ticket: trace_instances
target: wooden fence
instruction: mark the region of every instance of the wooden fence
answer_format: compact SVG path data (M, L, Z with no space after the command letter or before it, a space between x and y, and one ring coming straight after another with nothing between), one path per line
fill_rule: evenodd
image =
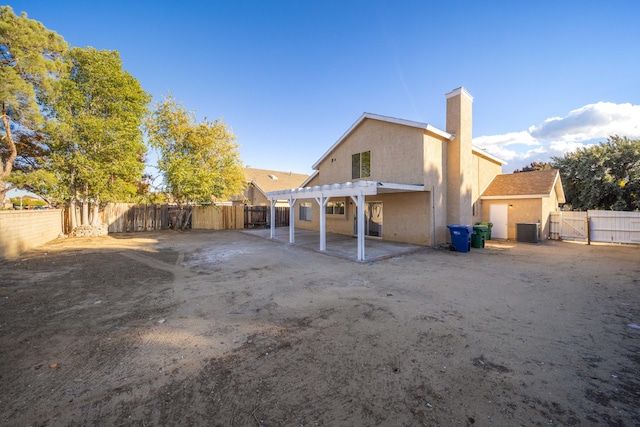
M550 239L579 240L590 242L623 243L628 244L640 244L640 212L605 211L599 210L590 210L586 212L574 212L566 211L550 213Z
M108 233L132 232L162 230L173 228L179 208L173 205L161 204L144 204L110 203L101 212L101 219L103 224L108 224ZM269 223L270 208L266 206L205 206L185 207L192 210L191 220L187 228L216 230L266 227ZM275 207L275 221L276 227L289 226L289 207ZM70 233L69 211L67 210L64 217L65 232ZM79 206L77 214L79 218L80 210Z
M227 229L236 229L244 227L243 206L199 206L194 208L192 218L192 229L220 230Z
M108 225L108 231L111 233L126 232L149 231L165 229L170 228L171 222L170 210L168 205L152 204L141 204L113 203L107 205L102 212L102 222Z

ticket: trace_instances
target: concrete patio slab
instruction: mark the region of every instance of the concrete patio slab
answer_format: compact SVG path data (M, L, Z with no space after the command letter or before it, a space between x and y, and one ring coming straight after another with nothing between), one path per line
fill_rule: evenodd
M357 256L357 237L331 233L327 233L326 238L326 251L320 251L320 235L318 231L296 229L294 246L302 247L316 252L357 262L371 262L411 253L425 249L424 246L415 245L404 243L388 241L377 238L367 238L365 242L365 261L358 261ZM280 227L275 229L275 240L282 243L289 244L289 227ZM243 231L244 233L267 239L270 239L270 229L248 229Z

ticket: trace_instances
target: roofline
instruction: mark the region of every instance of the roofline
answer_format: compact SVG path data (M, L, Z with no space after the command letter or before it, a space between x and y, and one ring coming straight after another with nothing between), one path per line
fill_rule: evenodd
M515 199L527 199L548 198L552 194L536 194L516 195L512 195L490 196L481 196L480 199L483 200L492 200Z
M319 170L314 170L314 172L302 183L301 183L300 187L306 187L309 182L319 174Z
M553 187L554 191L558 186L560 190L560 194L558 195L558 199L559 203L566 203L566 197L564 193L564 190L561 181L560 173L559 169L556 169L557 172L554 180Z
M258 189L258 191L266 197L266 194L255 181L249 181L250 186L251 185L253 185L254 188Z
M506 165L508 164L506 161L502 160L495 156L489 153L485 150L474 145L472 145L472 151L476 152L476 153L486 157L502 165Z
M320 163L326 159L329 155L333 151L366 119L371 119L421 129L425 131L428 131L440 137L451 140L456 136L429 124L425 123L379 115L365 112L349 128L320 158L312 167L313 169L317 170Z

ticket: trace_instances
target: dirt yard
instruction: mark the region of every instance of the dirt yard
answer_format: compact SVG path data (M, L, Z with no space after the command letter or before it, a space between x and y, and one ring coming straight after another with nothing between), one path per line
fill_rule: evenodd
M58 240L0 266L0 424L20 426L114 425L275 426L604 426L639 426L640 399L640 312L640 247L598 246L553 242L538 245L501 242L466 254L428 248L412 254L373 263L356 263L236 232L173 232L117 234L102 238Z

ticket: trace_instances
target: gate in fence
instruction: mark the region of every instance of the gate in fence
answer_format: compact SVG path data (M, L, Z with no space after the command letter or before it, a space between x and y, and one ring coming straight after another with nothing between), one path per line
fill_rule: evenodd
M590 242L622 243L631 244L640 244L640 212L605 211L599 210L590 210L586 212L576 212L570 211L554 212L550 213L550 239L579 240Z
M550 238L553 239L580 240L588 240L587 219L587 212L562 211L564 212L552 212L550 215Z
M264 228L270 224L269 219L270 206L245 206L244 211L244 228ZM275 207L275 227L289 226L289 207Z

